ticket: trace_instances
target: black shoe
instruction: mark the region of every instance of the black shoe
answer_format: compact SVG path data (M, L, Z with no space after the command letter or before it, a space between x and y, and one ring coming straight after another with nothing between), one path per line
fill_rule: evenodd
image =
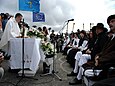
M19 69L13 69L9 68L8 71L8 72L13 73L17 73L21 70Z
M70 82L69 81L69 85L71 85L82 84L82 80L79 80L76 78Z
M73 71L70 73L66 75L68 76L77 76L77 73L75 73Z

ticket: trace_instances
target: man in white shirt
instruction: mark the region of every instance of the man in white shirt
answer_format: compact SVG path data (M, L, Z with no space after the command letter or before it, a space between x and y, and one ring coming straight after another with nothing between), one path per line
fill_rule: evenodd
M0 49L2 49L6 51L8 51L8 41L9 43L10 39L15 38L20 36L20 29L18 24L22 19L23 15L22 17L22 14L18 13L15 15L15 18L13 17L10 18L7 23L5 27L5 29L0 42Z

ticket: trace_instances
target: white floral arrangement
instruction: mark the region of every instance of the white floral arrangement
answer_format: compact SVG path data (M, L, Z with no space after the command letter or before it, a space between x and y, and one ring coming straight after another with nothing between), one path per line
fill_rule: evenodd
M29 29L27 33L27 36L31 37L29 38L36 37L37 38L38 37L42 38L40 39L44 38L44 34L43 34L36 29Z
M53 57L54 53L53 48L52 46L54 46L49 42L45 42L47 43L42 43L41 47L45 54L46 55L52 55Z

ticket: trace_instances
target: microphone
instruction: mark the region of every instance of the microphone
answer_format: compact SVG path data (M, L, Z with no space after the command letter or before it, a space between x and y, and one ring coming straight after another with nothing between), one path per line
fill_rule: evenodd
M74 19L69 19L68 22L70 21L74 21Z

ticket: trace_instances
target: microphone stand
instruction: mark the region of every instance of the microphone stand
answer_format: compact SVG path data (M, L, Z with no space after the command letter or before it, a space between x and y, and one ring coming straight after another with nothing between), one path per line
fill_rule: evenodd
M54 60L55 62L55 41L53 41L54 51L53 59L53 68L52 73L48 73L40 75L42 77L48 75L54 75L61 81L62 81L61 77L58 75L56 74L59 73L55 71L54 68L56 69L56 66L54 66L55 65Z
M57 75L57 73L54 69L55 66L54 66L55 54L55 46L56 48L55 44L55 40L53 44L54 44L54 51L53 64L53 70L52 71L53 75L54 75L61 81L62 81L61 77Z
M58 33L62 32L60 31L63 30L67 24L68 23L65 24L64 22L65 26L64 24L62 28ZM65 22L67 22L66 20Z
M25 76L24 69L24 61L25 63L24 58L24 36L25 32L24 23L24 18L22 24L23 25L22 38L22 75L21 76L17 76L17 77L21 77L21 78L15 85L15 86L19 86L18 85L21 81L23 78L27 78L31 79L38 80L38 79L31 77L29 77Z
M58 33L62 32L60 31L63 30L66 25L67 25L67 30L66 31L68 34L68 25L69 21L74 21L74 19L70 19L64 22L65 26L64 24L62 28L62 29L58 32ZM67 24L65 24L65 23L66 23Z

